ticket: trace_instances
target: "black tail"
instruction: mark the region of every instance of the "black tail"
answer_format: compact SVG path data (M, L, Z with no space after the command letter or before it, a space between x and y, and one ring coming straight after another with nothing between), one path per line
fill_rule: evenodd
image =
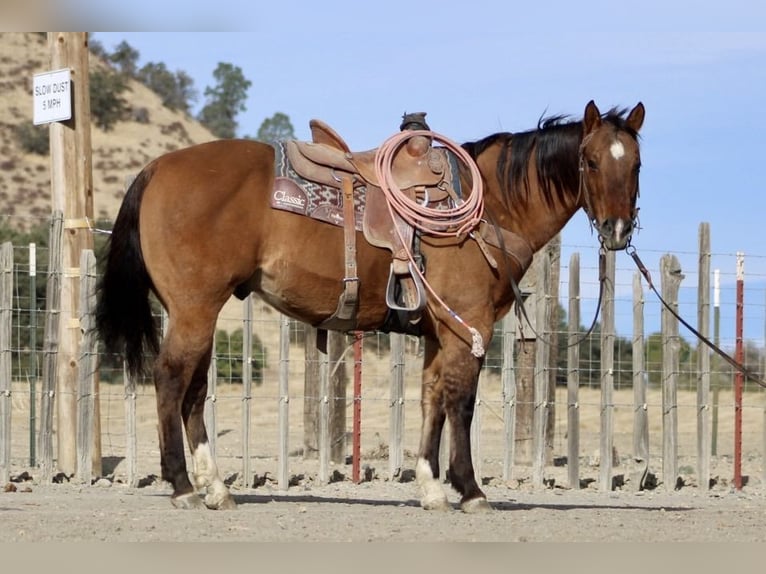
M159 346L158 330L152 312L149 296L151 282L141 253L139 229L139 210L145 187L153 175L150 167L140 173L129 188L123 201L106 247L106 264L97 287L96 328L107 353L124 354L128 372L133 376L145 373L147 353L157 353Z

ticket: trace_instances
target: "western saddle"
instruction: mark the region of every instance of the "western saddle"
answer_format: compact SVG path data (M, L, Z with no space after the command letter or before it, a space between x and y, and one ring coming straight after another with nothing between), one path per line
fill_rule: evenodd
M390 250L392 257L385 297L390 313L380 330L419 334L419 322L426 303L426 292L421 278L425 265L419 251L419 233L390 207L375 170L377 149L353 153L342 137L330 126L318 119L311 119L310 124L312 142L283 141L285 157L296 174L304 180L342 190L342 217L319 218L344 227L345 276L336 311L317 326L319 347L326 350L326 330L350 331L355 329L359 287L356 263L356 231L359 226L370 244ZM453 205L462 201L457 159L445 148L432 146L432 139L420 133L406 140L392 157L390 178L410 200L437 207L451 201ZM484 221L471 237L476 241L490 266L497 269L497 263L487 249L487 244L494 246L516 261L523 273L531 264L533 253L528 243L520 235ZM423 112L404 115L400 130L419 130L430 131ZM360 226L355 213L355 194L364 194ZM290 185L299 185L291 180Z
M390 211L375 170L376 149L353 153L341 136L330 126L318 119L311 119L310 124L312 142L284 141L285 154L295 172L306 180L341 189L343 193L343 224L345 231L345 268L344 287L335 313L318 326L322 329L347 331L355 328L359 284L356 269L354 193L365 193L365 206L362 218L362 229L366 238L372 245L388 249L393 253L386 293L386 301L390 310L388 328L416 332L415 326L426 303L425 287L414 267L409 252L422 272L423 264L419 254L419 242L412 226ZM460 196L457 169L444 148L434 147L429 137L417 135L408 139L394 154L391 166L391 179L413 201L441 202L450 197L456 201ZM399 130L429 130L424 113L404 114Z

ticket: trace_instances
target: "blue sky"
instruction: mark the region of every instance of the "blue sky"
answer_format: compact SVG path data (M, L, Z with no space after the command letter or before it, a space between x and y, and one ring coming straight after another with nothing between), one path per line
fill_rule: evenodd
M631 107L641 100L647 108L642 132L641 227L633 243L659 285L659 258L665 253L677 254L685 277L681 290L681 313L696 324L698 226L704 221L711 225L713 267L721 269L721 341L733 340L735 252L745 252L745 337L763 342L766 319L766 244L761 233L766 223L764 159L766 123L766 2L733 0L716 6L697 2L529 2L534 8L503 0L463 3L389 1L385 3L349 2L183 2L184 10L174 10L180 3L137 0L124 4L68 0L94 29L172 30L168 32L96 32L93 37L111 51L123 39L140 52L139 64L163 61L171 71L183 70L193 78L200 97L194 110L204 105L203 88L215 84L211 74L220 61L238 65L252 84L244 113L239 115L240 135L254 135L263 120L278 111L289 115L299 138L308 138L308 122L313 116L327 121L356 149L372 148L396 131L403 112L426 111L432 129L458 142L473 140L498 131L518 131L534 127L541 115L568 114L579 118L591 98L603 111L612 106ZM582 213L576 215L562 233L562 278L572 251L580 252L583 284L583 322L589 324L596 298L596 242ZM630 298L633 260L622 253L617 256L617 297ZM647 331L659 329L659 307L653 295L646 293ZM630 335L630 301L618 302L618 331ZM219 32L171 31L205 29Z

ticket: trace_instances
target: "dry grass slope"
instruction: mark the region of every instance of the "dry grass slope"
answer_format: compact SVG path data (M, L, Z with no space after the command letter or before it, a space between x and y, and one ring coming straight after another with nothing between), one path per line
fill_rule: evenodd
M50 53L45 35L38 33L7 33L0 33L0 150L0 214L10 226L22 229L44 223L50 215L50 157L25 152L21 147L14 131L22 123L32 124L32 86L34 74L50 70ZM165 108L156 94L138 82L130 81L125 97L134 112L148 113L148 124L132 120L118 122L111 131L105 131L92 124L91 131L95 218L113 220L116 215L125 190L125 183L150 160L168 151L216 139L207 129L186 114ZM103 64L91 56L90 68Z

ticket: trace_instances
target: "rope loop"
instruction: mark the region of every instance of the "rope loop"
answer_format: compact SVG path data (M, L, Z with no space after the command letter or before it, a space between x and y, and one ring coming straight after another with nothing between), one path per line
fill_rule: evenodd
M477 165L468 153L460 146L444 136L429 130L404 130L395 134L383 142L376 152L375 161L375 173L393 219L394 212L408 224L428 235L444 237L459 237L463 234L469 234L481 223L484 206L482 177ZM467 199L458 202L454 207L439 209L429 208L426 201L419 203L408 197L394 181L392 166L394 157L397 151L407 140L419 136L424 136L441 143L458 157L471 171L472 189ZM421 271L402 236L399 226L395 226L395 230L405 248L407 257L412 264L411 269L420 277L424 286L453 319L466 328L470 337L471 354L480 359L485 353L482 336L477 329L469 325L442 300L429 283Z
M425 233L436 236L459 236L465 233L470 233L481 221L484 205L482 178L477 165L467 152L460 146L444 136L429 130L403 130L386 139L377 150L375 158L375 173L381 188L387 199L389 206L407 223ZM472 182L472 188L468 198L461 201L453 207L436 209L415 201L404 194L394 180L392 168L394 157L399 149L407 140L420 136L424 136L443 144L445 148L455 154L470 170Z

